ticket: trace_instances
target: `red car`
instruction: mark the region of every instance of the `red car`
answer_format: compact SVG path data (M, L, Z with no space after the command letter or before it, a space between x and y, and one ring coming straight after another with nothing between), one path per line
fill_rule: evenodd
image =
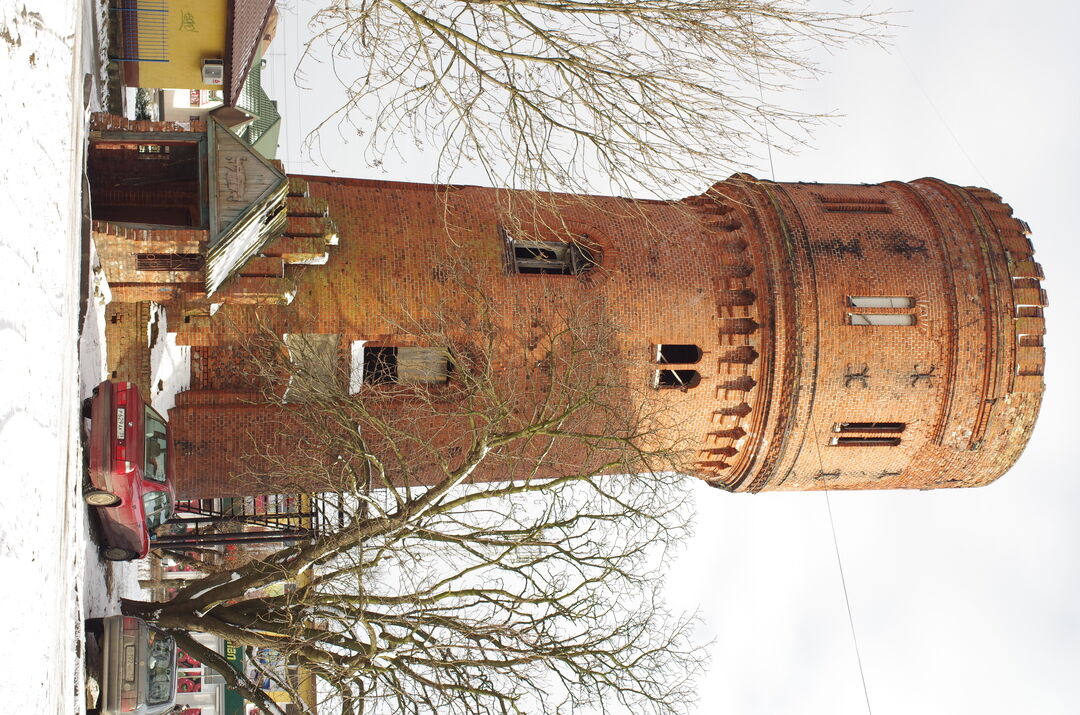
M99 511L105 545L101 553L106 559L118 561L145 557L150 548L150 535L172 516L175 495L171 482L171 447L165 420L143 400L136 386L132 383L105 381L93 390L93 396L84 403L84 415L91 419L89 439L89 472L91 487L83 493L85 502Z

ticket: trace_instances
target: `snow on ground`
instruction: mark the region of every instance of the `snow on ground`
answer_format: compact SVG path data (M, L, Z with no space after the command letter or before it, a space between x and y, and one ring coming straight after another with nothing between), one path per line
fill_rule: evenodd
M98 617L119 612L119 598L144 598L148 595L139 585L138 580L149 576L147 560L130 563L112 563L102 560L92 534L94 527L93 516L86 520L83 554L83 618ZM190 385L190 347L175 345L175 334L168 334L164 309L154 305L147 326L147 335L151 356L151 405L163 415L175 402L175 394ZM92 388L107 376L104 345L104 329L105 307L109 301L108 288L100 271L91 271L90 304L81 337L83 395L87 395ZM91 265L96 263L92 250Z
M169 333L164 308L152 303L148 342L151 352L150 363L151 381L151 404L161 415L166 415L168 410L175 405L175 397L178 392L185 390L190 386L190 347L176 345L176 333Z
M77 594L81 506L78 500L81 472L78 432L79 390L76 343L78 326L82 167L85 120L82 63L83 15L79 0L55 0L45 3L0 0L0 96L4 97L0 121L0 134L8 139L0 156L0 227L0 282L4 296L0 325L0 468L7 490L0 502L0 570L6 582L0 600L5 619L0 640L0 660L5 664L5 676L0 682L0 700L6 713L77 712L79 617ZM51 654L50 658L28 657L29 653Z

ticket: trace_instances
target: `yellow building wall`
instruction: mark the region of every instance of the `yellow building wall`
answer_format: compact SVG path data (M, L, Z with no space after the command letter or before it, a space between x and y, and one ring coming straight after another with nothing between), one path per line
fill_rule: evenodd
M225 54L227 19L227 0L168 0L167 48L168 62L139 62L139 86L148 88L221 89L223 85L207 85L202 82L202 59L224 59Z

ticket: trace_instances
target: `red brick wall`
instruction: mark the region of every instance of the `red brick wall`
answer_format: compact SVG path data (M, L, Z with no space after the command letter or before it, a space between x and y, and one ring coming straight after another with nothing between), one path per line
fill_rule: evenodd
M657 408L678 416L698 449L685 469L719 486L739 490L846 488L926 488L982 485L1002 475L1023 449L1037 414L1042 388L1042 295L1025 228L993 193L929 180L868 186L765 183L739 175L683 202L639 202L607 197L555 198L561 222L601 243L603 266L586 281L570 276L515 275L508 271L499 227L523 215L524 197L491 189L306 177L311 198L326 200L341 239L324 266L286 267L286 279L296 282L296 300L288 307L225 306L214 319L180 333L180 341L200 345L201 368L210 376L227 364L219 349L258 318L280 332L338 334L343 346L360 339L375 345L408 345L407 331L397 327L427 316L450 291L442 268L447 251L470 260L503 319L502 329L521 337L544 323L545 297L553 293L589 301L622 326L619 345L632 362L625 379ZM259 429L273 421L222 390L237 385L218 377L200 385L170 414L175 434L198 459L179 459L182 494L236 493L227 473L246 448L240 435L269 440ZM702 347L701 383L686 392L649 389L657 343L689 343ZM848 325L848 296L909 296L914 326ZM836 446L834 425L845 422L897 422L905 424L898 446Z

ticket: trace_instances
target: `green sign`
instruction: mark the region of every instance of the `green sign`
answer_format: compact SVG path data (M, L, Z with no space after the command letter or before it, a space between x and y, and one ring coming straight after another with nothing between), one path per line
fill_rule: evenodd
M224 691L224 706L223 715L245 715L245 700L239 693L227 686ZM226 640L224 647L226 659L237 672L242 674L244 670L244 652L242 648Z

